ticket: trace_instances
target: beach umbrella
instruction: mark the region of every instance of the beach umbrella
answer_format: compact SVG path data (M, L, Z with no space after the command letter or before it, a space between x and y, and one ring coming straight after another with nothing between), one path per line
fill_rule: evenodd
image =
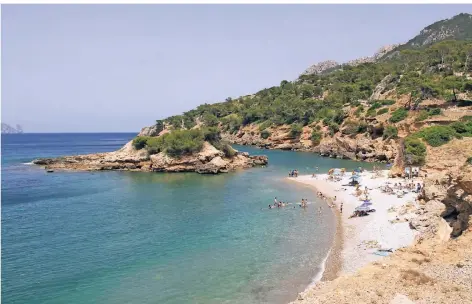
M358 181L360 177L360 176L355 175L350 177L352 179L350 180L357 181Z
M371 208L367 206L359 206L355 208L355 211L362 211L369 212L367 211L371 210Z
M369 201L364 201L364 203L359 207L367 207L373 204Z

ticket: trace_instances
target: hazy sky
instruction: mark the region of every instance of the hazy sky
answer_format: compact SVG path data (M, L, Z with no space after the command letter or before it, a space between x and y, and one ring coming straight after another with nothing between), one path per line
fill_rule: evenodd
M153 124L155 120L183 112L205 102L211 103L251 93L278 84L284 79L293 80L311 64L328 59L344 61L372 54L382 45L407 41L428 25L441 19L449 18L461 12L472 12L471 5L88 5L2 5L2 121L11 124L21 124L26 132L105 132L138 131L141 127Z

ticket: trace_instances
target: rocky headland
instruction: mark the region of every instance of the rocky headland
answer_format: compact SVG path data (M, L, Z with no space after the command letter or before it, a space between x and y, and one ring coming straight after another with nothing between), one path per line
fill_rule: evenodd
M266 165L268 162L268 158L262 155L252 156L245 152L240 152L232 149L230 156L216 148L209 141L204 141L200 149L194 153L188 153L178 156L172 156L163 151L153 154L146 149L137 149L131 140L123 147L117 151L112 152L60 157L56 158L41 158L33 161L34 164L44 166L47 171L56 170L97 171L108 170L138 171L153 172L195 172L203 174L207 173L212 174L222 173L250 167ZM153 134L146 128L139 134ZM155 138L160 136L155 134Z

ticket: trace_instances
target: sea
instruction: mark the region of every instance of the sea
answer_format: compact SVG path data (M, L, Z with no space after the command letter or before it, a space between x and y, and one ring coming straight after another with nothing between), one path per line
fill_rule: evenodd
M259 149L246 146L233 146L239 150L269 157L269 165L220 175L202 175L194 173L104 172L48 172L30 162L36 158L114 151L133 138L136 133L91 133L87 134L23 134L1 135L1 160L1 297L2 303L69 303L157 303L162 304L185 303L284 303L294 300L299 292L321 277L326 259L333 242L336 220L332 210L317 198L314 190L286 180L291 169L298 169L301 174L312 174L317 166L322 173L333 167L356 168L360 162L323 158L311 153ZM269 210L268 205L274 203L274 198L291 204L284 208ZM305 197L310 203L304 210L297 205Z

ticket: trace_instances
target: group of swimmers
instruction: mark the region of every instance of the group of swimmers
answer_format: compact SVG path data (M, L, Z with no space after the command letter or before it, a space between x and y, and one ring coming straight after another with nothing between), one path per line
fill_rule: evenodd
M298 177L299 172L297 171L299 170L295 169L290 171L289 172L289 177Z
M277 197L274 198L274 203L273 205L269 204L268 207L269 209L285 207L289 205L291 203L287 202L279 201L278 202ZM303 208L307 207L308 201L307 199L303 199L302 197L301 204L298 205ZM294 208L296 208L295 205Z

